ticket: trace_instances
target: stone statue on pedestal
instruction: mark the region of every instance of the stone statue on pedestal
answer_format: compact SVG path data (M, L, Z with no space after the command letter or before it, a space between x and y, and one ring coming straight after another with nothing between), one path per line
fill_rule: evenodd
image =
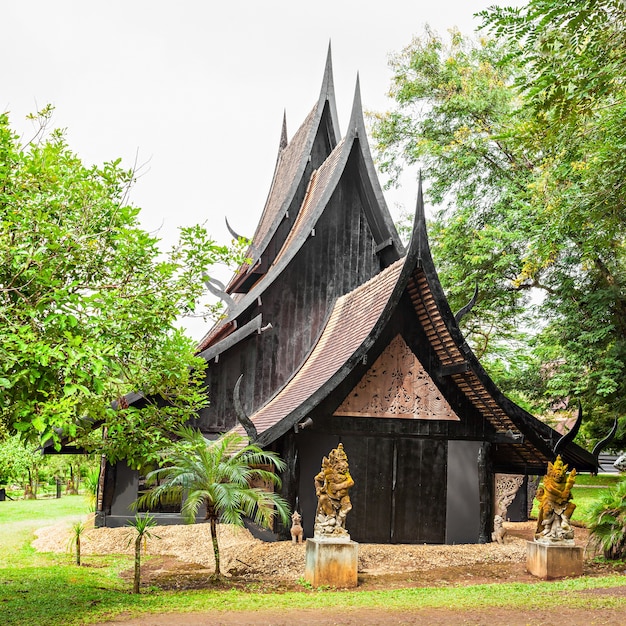
M348 493L354 482L349 472L348 459L340 442L338 447L330 452L329 456L323 458L321 471L315 477L315 486L318 503L314 526L314 537L318 539L335 539L350 540L349 534L345 527L346 516L352 507Z
M571 491L575 481L576 472L575 468L568 474L568 465L564 464L558 455L554 464L548 462L548 471L543 481L543 486L537 492L536 497L540 502L537 527L534 540L543 543L562 543L573 544L574 532L570 522L571 516L576 506L571 500Z

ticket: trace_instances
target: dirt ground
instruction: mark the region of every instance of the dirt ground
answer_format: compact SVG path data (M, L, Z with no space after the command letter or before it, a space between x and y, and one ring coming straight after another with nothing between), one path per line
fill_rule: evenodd
M287 591L307 592L301 581L304 571L304 546L288 542L266 543L254 539L248 532L225 527L219 530L223 571L226 575L218 584L210 580L214 565L206 525L157 528L158 538L148 542L147 553L154 555L142 564L142 584L167 589L236 589L281 593ZM505 582L537 582L536 578L526 572L526 541L533 537L534 523L506 523L505 544L443 546L421 545L381 545L359 544L359 570L357 591L455 585L469 585ZM339 615L326 615L314 610L235 612L216 612L204 614L168 614L135 618L125 616L98 626L150 626L247 625L298 626L314 624L324 626L333 624L367 626L378 624L404 624L529 625L566 624L574 626L626 623L626 615L621 608L593 611L562 609L557 612L538 609L529 604L528 610L514 612L501 609L490 609L478 612L449 609L427 609L408 613L382 610L348 608ZM94 529L87 535L82 552L87 565L89 554L126 551L128 529ZM67 545L67 528L53 527L39 531L34 547L43 551L63 551ZM583 574L589 577L624 571L595 563L591 554L585 554ZM584 592L626 596L626 575L625 587L608 590L589 590ZM576 528L576 543L584 547L588 541L585 528ZM133 574L130 570L122 574L130 580Z

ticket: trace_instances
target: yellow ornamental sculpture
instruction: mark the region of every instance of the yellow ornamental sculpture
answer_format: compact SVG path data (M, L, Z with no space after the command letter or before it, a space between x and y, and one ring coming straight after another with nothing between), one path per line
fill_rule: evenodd
M352 507L348 493L354 482L349 472L348 461L342 445L340 442L338 447L330 452L329 456L323 458L321 471L315 477L314 481L318 503L314 527L314 536L318 538L349 539L349 534L345 527L345 519Z
M554 463L548 463L548 471L543 481L543 487L538 490L536 497L540 502L538 520L535 536L535 540L544 543L560 542L573 543L574 532L570 520L576 506L571 500L572 496L571 492L574 485L576 473L575 467L568 475L568 465L564 464L559 455Z

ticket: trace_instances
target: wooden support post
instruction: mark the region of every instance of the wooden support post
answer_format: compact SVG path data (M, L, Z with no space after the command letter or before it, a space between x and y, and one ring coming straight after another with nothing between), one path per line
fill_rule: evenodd
M493 530L493 522L494 512L493 508L494 496L494 479L493 464L491 454L491 444L485 441L479 450L478 459L479 490L480 506L480 525L478 543L487 543L491 542L491 534Z

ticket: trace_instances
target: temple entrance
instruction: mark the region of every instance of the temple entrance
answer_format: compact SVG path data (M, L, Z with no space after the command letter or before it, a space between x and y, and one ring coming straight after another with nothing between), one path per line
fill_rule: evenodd
M391 437L346 436L326 435L322 451L319 434L313 437L301 433L299 441L300 475L300 496L306 536L311 538L316 501L312 478L320 471L322 458L341 441L348 457L350 472L355 482L350 494L353 508L347 518L346 526L353 540L364 543L445 543L446 519L447 441Z

